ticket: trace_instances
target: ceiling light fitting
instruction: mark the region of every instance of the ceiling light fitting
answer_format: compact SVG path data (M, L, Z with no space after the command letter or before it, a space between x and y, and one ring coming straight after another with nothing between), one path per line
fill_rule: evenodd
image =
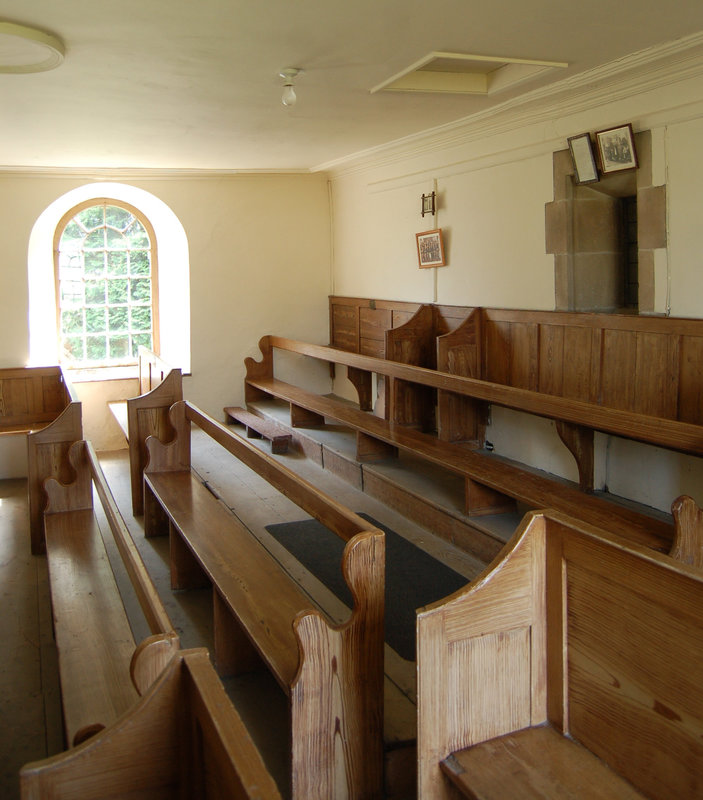
M57 37L39 30L10 22L0 21L0 73L16 74L41 72L51 70L59 66L63 62L65 50L63 42Z
M284 106L290 107L296 104L297 96L294 87L294 79L299 75L303 73L303 70L298 68L284 68L279 74L284 80L283 92L281 100Z

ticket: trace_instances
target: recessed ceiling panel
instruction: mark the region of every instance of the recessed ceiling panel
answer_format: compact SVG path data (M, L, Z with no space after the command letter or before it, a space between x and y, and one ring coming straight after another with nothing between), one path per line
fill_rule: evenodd
M371 94L379 91L420 92L490 95L537 77L548 71L566 68L568 63L441 52L433 52L372 89Z

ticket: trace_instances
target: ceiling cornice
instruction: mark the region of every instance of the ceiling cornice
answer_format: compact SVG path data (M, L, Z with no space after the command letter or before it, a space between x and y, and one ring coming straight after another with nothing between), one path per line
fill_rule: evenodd
M646 49L529 92L457 121L319 165L312 171L326 171L337 177L349 173L388 166L404 160L425 154L430 148L436 157L437 152L531 125L548 122L586 111L598 106L623 100L640 93L703 75L703 31L690 36L662 45Z

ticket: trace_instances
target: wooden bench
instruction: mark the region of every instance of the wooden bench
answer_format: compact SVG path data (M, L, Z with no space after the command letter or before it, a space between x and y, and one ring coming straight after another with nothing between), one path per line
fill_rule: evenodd
M280 800L280 794L239 716L226 694L205 650L186 650L178 652L140 700L108 728L72 750L45 760L25 765L20 774L21 800L99 800L120 797L142 800L171 797L240 800Z
M65 468L76 476L70 484L62 484L52 477L44 482L49 504L44 513L46 550L55 638L58 657L65 739L68 746L77 744L113 722L135 704L140 694L157 676L178 647L178 638L111 494L90 442L77 441L68 450ZM104 514L152 635L137 647L93 509L93 486L100 500Z
M46 501L43 489L43 481L50 476L66 480L68 476L64 471L67 464L65 456L71 443L82 438L82 421L81 404L59 365L39 368L0 368L0 434L27 434L28 472L28 497L32 554L44 553L43 516Z
M703 797L703 661L702 574L700 570L554 512L530 513L498 558L464 590L418 612L418 795L425 800L455 797L455 789L470 798L648 798L656 800Z
M507 508L506 499L516 500L531 508L553 508L605 529L616 527L625 536L659 550L669 551L674 529L671 523L582 490L566 481L527 469L523 465L438 438L411 426L399 424L326 396L319 395L275 378L273 374L273 349L288 351L386 376L390 380L414 383L483 399L574 422L587 416L594 426L624 435L629 433L661 443L671 442L697 450L703 448L703 427L673 420L664 420L568 399L450 374L274 336L264 336L260 343L263 360L246 359L245 401L251 404L264 397L277 397L290 405L290 418L292 427L325 425L325 418L333 419L357 431L357 459L362 462L392 456L400 448L465 477L465 510L468 515L492 512L497 508Z
M383 662L384 534L327 497L271 457L191 405L182 401L171 407L170 420L176 435L165 445L153 436L147 440L149 459L144 476L145 534L170 534L172 587L176 589L213 584L215 663L221 674L237 674L266 665L290 700L291 797L381 797L383 793ZM231 512L196 478L190 467L190 429L192 422L347 542L341 569L356 602L348 620L340 625L330 621Z
M131 489L133 515L138 516L143 513L143 472L147 457L145 441L149 436L154 435L161 439L167 439L171 432L168 421L168 409L173 403L183 399L181 370L170 366L158 356L147 348L140 346L138 355L139 377L139 395L124 401L114 401L107 404L124 433L129 445Z
M247 438L267 438L271 443L271 451L275 454L285 454L288 450L292 435L281 426L256 414L252 413L241 407L228 406L223 409L227 421L238 422L245 426Z

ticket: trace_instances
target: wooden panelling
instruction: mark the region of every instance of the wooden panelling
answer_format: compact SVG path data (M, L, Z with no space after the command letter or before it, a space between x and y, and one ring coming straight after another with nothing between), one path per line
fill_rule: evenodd
M703 419L703 336L681 336L680 369L678 389L678 418L683 421L694 423L700 423Z
M359 324L358 313L356 308L337 304L332 304L330 318L332 328L330 341L336 347L353 352L358 352Z

